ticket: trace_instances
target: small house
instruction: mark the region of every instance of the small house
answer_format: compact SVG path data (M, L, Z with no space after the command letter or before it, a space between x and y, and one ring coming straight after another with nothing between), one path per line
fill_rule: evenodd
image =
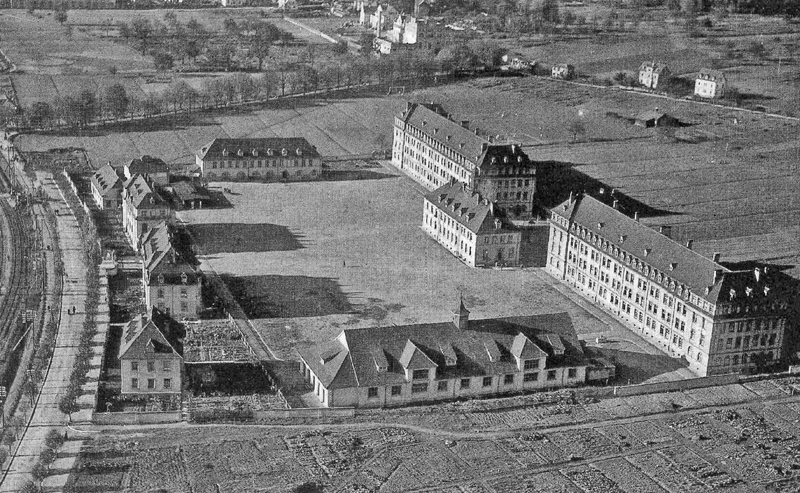
M641 85L651 89L656 89L661 82L662 86L669 78L671 74L665 63L654 61L647 61L642 63L639 69L638 80Z
M554 66L553 67L551 73L552 77L564 80L569 80L574 79L575 75L575 70L573 65L567 64L559 64Z
M109 162L96 171L91 178L91 188L92 196L99 209L116 209L121 207L122 200L123 180L117 170L112 167Z
M718 70L706 69L705 68L700 70L695 79L695 85L694 94L699 97L712 99L715 98L722 98L725 92L726 80L724 73Z
M154 307L145 315L141 315L124 327L118 358L120 362L121 386L121 394L151 394L180 393L182 388L183 359L182 354L182 334L180 325Z
M636 116L635 121L635 125L647 128L656 127L673 126L677 126L679 123L678 119L665 113L656 110L654 111L646 111Z

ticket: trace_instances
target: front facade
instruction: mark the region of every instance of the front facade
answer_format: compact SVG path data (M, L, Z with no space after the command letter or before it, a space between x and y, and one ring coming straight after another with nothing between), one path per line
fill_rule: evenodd
M122 341L118 355L120 363L121 387L121 394L165 394L180 393L182 389L183 359L179 335L173 321L157 310L149 310L147 315L142 315L130 322L124 327Z
M423 402L440 401L573 386L586 383L587 371L594 364L584 355L568 314L558 314L469 321L469 312L462 304L453 313L453 321L445 323L356 329L344 329L335 340L301 351L301 369L307 382L313 386L315 394L324 407L384 407Z
M173 223L174 213L169 204L154 187L142 175L135 175L124 184L122 198L123 225L129 241L134 249L138 251L142 235L146 233L161 222Z
M167 315L179 320L197 318L202 310L201 290L202 286L201 277L195 267L185 255L177 250L171 225L161 222L142 237L141 252L143 258L142 275L146 306L148 310L154 307Z
M722 98L725 92L726 80L725 75L721 71L708 69L701 69L696 78L694 93L697 96L704 98Z
M616 209L586 195L568 200L551 211L547 266L547 272L571 286L575 291L612 314L631 330L642 336L670 356L685 358L693 372L700 376L760 370L782 358L784 336L787 326L788 298L768 267L744 271L733 271L691 250L691 241L685 246L627 216Z
M638 80L641 85L651 89L656 89L661 82L662 86L668 79L670 76L670 72L667 66L663 63L655 61L648 61L641 64L638 75Z
M123 181L116 170L108 163L97 170L91 177L91 190L93 199L99 209L117 209L121 207L122 197Z
M448 184L454 180L464 184L508 213L517 216L528 216L533 212L536 181L536 171L533 163L517 144L496 144L480 134L478 129L471 128L468 121L455 121L438 104L408 103L406 110L395 117L392 156L392 164L431 191Z
M551 77L566 80L572 80L575 76L575 71L574 66L567 64L560 64L552 67L551 73Z
M283 180L298 181L319 179L322 171L322 159L315 147L303 138L274 138L228 139L217 138L202 148L196 153L196 162L202 176L208 181L233 181L260 180L264 181Z
M423 230L455 256L471 267L509 266L519 266L519 253L521 238L521 233L508 223L507 219L495 211L494 204L469 190L465 184L454 181L428 194L424 197Z

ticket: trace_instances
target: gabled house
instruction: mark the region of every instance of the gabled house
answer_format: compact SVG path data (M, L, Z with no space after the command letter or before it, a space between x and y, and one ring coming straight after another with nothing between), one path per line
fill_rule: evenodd
M108 163L96 171L91 177L91 188L92 196L99 209L116 209L121 207L122 199L123 180L120 176L120 173Z
M141 237L156 225L163 221L171 223L174 217L174 213L169 204L147 179L138 174L132 176L123 186L122 198L123 226L130 242L135 250L139 249Z
M468 311L462 301L454 311L452 322L344 330L332 341L300 350L301 368L305 378L314 388L314 392L324 407L379 407L545 389L573 386L587 382L587 370L595 365L584 353L570 318L566 313L535 316L477 320L470 320Z
M169 167L163 160L146 155L144 155L139 158L134 159L129 163L124 165L124 176L125 180L129 180L136 175L140 175L150 183L160 186L166 186L169 182Z
M146 315L141 315L124 326L118 357L120 362L121 394L143 394L180 393L182 389L183 359L182 354L182 328L167 316L156 309L150 309Z
M575 78L575 70L573 65L567 64L559 64L552 67L551 73L551 77L566 80L570 80Z
M638 114L635 119L635 125L647 128L653 127L676 126L680 123L677 118L657 110L650 110Z
M321 175L322 167L322 158L315 147L304 138L249 138L239 139L217 138L196 152L196 163L202 176L208 181L251 180L262 180L266 181L281 180L301 181L318 179Z
M192 260L188 258L188 253L182 251L176 239L172 226L165 222L161 222L143 235L141 244L142 266L142 275L146 306L149 309L155 307L161 312L178 319L196 319L202 309L202 279Z
M639 83L648 88L652 89L656 89L658 85L667 82L671 74L666 64L654 60L643 62L640 66L638 76Z
M700 70L695 80L695 85L694 94L703 98L722 98L725 92L726 80L724 73L718 70L707 69L705 68Z
M424 196L423 230L429 235L470 267L515 266L519 265L519 252L521 240L521 234L500 212L495 210L495 205L469 189L467 185L454 181Z

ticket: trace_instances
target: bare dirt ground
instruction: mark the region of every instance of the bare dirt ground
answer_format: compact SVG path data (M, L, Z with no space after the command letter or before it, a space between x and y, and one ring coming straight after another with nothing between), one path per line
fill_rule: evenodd
M353 422L286 426L179 425L175 427L106 429L89 441L80 453L66 491L144 491L160 487L172 492L276 492L280 491L399 492L425 491L446 492L698 492L715 491L738 492L797 491L799 398L788 395L794 381L763 381L725 387L597 401L564 401L535 406L530 404L510 409L481 409L481 402L366 413ZM316 489L294 489L308 483L316 484Z

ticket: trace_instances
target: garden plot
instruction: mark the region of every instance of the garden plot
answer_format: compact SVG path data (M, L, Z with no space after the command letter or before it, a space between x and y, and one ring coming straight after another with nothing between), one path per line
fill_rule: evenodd
M571 430L560 432L548 433L547 437L567 454L569 458L590 460L594 458L608 455L619 451L621 448L603 435L589 428L585 429Z
M602 399L594 403L587 404L583 407L592 415L598 413L599 419L619 418L623 418L635 416L637 414L629 405L625 403L624 399Z
M749 484L763 483L783 479L791 473L774 462L774 454L768 450L757 449L753 450L748 450L739 445L731 444L720 444L708 450L707 455L724 464L732 471L741 471Z
M764 399L768 399L786 396L786 393L772 382L772 380L759 380L757 381L753 381L742 384L743 387L753 392Z
M600 470L604 476L617 484L621 489L627 493L661 493L666 491L652 479L623 458L618 458L597 462L593 462L592 466Z
M634 434L623 424L617 424L615 425L607 425L596 428L596 431L602 434L608 439L615 443L621 450L626 452L639 450L644 448L647 446L642 439Z
M557 471L553 471L535 474L525 474L518 479L517 488L509 491L522 492L527 492L534 491L540 493L583 493L583 490ZM495 482L491 480L490 484L494 486ZM504 490L498 489L498 491L506 491Z
M449 452L443 445L435 443L426 443L402 447L392 448L383 455L381 459L392 461L399 459L403 462L387 480L382 489L387 492L406 492L413 486L417 488L424 488L438 486L445 486L450 483L467 479L473 476L472 472L468 470L457 461L454 455Z
M537 453L538 443L543 439L543 435L531 435L528 434L515 437L497 438L497 443L511 455L515 459L524 466L529 467L541 466L549 462Z
M668 419L665 424L688 439L695 441L699 447L706 448L712 448L721 443L731 443L738 438L738 433L734 432L730 427L723 427L716 424L713 419L709 416L710 412L701 412L703 413L694 414Z
M625 424L624 428L628 430L633 437L640 443L647 445L658 443L664 443L674 441L679 438L670 426L656 420L644 420Z
M449 449L474 468L472 469L481 476L498 474L507 471L511 457L506 451L493 441L487 440L459 440Z
M186 331L184 342L184 358L187 363L208 362L214 361L235 362L251 362L255 360L252 350L244 337L236 326L226 320L206 320L195 323L191 322L184 324Z
M731 384L729 385L717 386L685 390L684 393L696 401L702 406L728 405L733 403L751 400L755 400L756 396L751 392L743 387L739 384Z
M691 475L704 482L710 487L714 489L723 488L727 488L739 482L739 480L732 477L726 472L721 470L707 461L691 450L684 447L675 447L658 450L658 453L662 455L674 464L676 468L687 475Z
M665 464L665 457L655 452L647 452L633 455L626 457L630 462L640 470L671 491L686 493L700 493L708 491L708 486L695 478Z
M567 469L560 471L569 479L587 493L625 493L615 482L606 477L600 470L587 466L583 466L575 468Z
M192 488L192 478L194 471L190 474L185 465L181 447L177 446L145 449L138 449L129 461L132 465L131 470L131 483L143 491L155 488L164 488L171 492L189 492Z

